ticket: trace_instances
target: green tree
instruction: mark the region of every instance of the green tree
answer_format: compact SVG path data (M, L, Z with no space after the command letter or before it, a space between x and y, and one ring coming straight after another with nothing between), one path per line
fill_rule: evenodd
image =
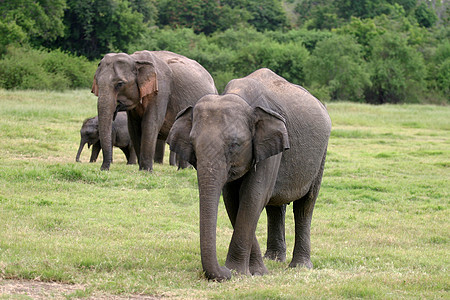
M172 27L188 27L193 29L197 33L202 32L206 34L209 34L215 31L220 27L219 18L219 6L217 1L213 0L182 0L165 0L160 2L158 7L159 13L159 21L161 25L169 25Z
M285 28L288 26L288 22L286 14L283 8L280 0L238 0L240 1L232 0L220 0L221 5L226 6L226 5L234 9L238 9L245 10L249 12L251 17L248 21L249 24L253 26L259 31L273 30L277 30Z
M27 38L26 34L21 27L16 24L15 21L0 21L0 57L5 53L8 45L13 44L21 44L25 42Z
M148 24L153 25L156 23L158 15L156 4L156 0L129 0L131 8L135 11L141 13L143 16L143 21Z
M335 30L339 34L350 35L354 37L358 43L363 46L364 50L364 56L367 60L370 54L371 48L370 44L373 38L382 34L386 31L382 26L378 26L373 19L363 19L352 17L351 22Z
M317 90L317 96L325 100L340 100L363 101L365 89L370 85L369 75L366 64L362 56L362 48L351 36L345 35L335 35L318 43L306 65L308 86L310 86L313 93Z
M368 102L377 104L390 103L420 102L420 98L425 90L425 84L426 70L422 54L414 49L412 46L409 46L405 37L398 33L392 32L387 32L384 34L376 37L371 41L372 50L369 64L372 86L366 91L366 98Z
M303 26L309 29L329 29L338 27L340 21L337 15L337 10L335 6L333 1L321 0L305 0L298 2L295 8L295 11L298 15L298 25Z
M431 27L436 23L438 19L435 12L431 9L424 3L421 3L416 9L414 14L417 20L420 25L427 28Z
M450 40L443 40L437 47L433 56L432 56L428 65L428 84L431 91L438 91L438 93L445 97L447 102L450 101Z
M127 51L130 44L139 38L146 29L143 20L142 14L133 10L129 2L125 0L67 0L68 8L65 12L64 17L64 23L66 27L66 32L64 37L59 39L54 43L47 43L47 47L60 48L76 54L85 56L91 59L97 59L108 52Z
M304 84L305 78L305 68L304 66L309 54L305 47L300 44L294 43L290 43L282 44L266 38L262 40L251 42L241 49L237 51L233 65L234 73L240 77L245 76L260 68L268 68L289 81L296 84Z
M274 31L270 31L265 33L265 35L276 41L280 43L290 43L288 42L298 43L304 45L306 49L310 52L312 52L316 46L319 41L326 39L332 36L333 32L326 30L314 30L300 29L291 30L286 32Z
M16 0L12 1L0 1L0 51L4 52L8 44L29 42L38 47L44 41L53 41L57 38L63 36L64 32L64 26L62 20L66 3L65 0Z

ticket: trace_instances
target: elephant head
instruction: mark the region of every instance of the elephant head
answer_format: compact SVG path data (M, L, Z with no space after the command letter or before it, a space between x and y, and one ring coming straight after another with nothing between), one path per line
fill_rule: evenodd
M92 91L98 98L99 136L103 153L103 162L101 168L103 170L109 170L112 157L112 144L111 139L113 119L118 111L130 110L135 108L137 112L143 112L146 105L158 91L157 74L153 63L149 60L139 60L125 53L114 53L105 55L100 62L95 74L93 82Z
M81 141L80 139L80 144L76 157L76 161L80 163L80 156L83 149L86 143L88 144L88 148L95 144L99 141L98 121L98 117L95 117L87 119L83 122L83 124L80 131Z
M202 265L206 275L209 279L221 280L231 278L231 273L227 268L219 266L216 254L216 232L218 205L221 192L225 184L237 180L243 176L260 161L277 154L290 147L285 121L279 114L267 108L261 106L253 108L240 96L233 94L226 94L221 96L209 95L202 97L194 107L190 107L180 112L169 134L168 141L172 150L197 168L200 203L200 237Z

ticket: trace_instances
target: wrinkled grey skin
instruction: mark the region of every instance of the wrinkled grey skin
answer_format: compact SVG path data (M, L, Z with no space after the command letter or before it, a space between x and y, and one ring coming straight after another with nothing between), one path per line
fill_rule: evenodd
M303 266L312 268L310 257L310 226L314 206L320 187L331 128L331 121L324 105L302 87L292 84L268 69L261 69L243 78L230 81L222 96L208 95L199 100L195 106L180 113L170 132L168 141L172 150L195 166L197 170L200 204L200 239L202 266L207 278L220 281L231 277L230 269L243 274L261 275L267 273L255 233L259 217L265 206L268 218L268 237L266 257L285 261L286 249L284 227L285 205L292 202L295 220L295 244L290 267ZM218 265L216 252L216 233L218 204L221 192L234 230L224 268Z
M128 164L136 164L136 154L132 145L128 130L127 120L127 116L125 112L119 112L112 125L112 142L114 146L120 148L126 156ZM89 149L93 145L90 161L95 163L101 150L98 127L98 116L84 120L80 133L81 139L79 148L76 157L76 161L80 163L80 155L86 143Z
M212 77L202 66L195 61L180 55L166 51L139 51L130 55L123 53L112 53L105 55L100 62L94 77L92 91L98 98L98 110L100 139L104 158L101 169L108 170L110 166L112 144L111 139L111 129L113 117L116 111L126 110L128 115L128 126L131 138L137 154L140 170L152 171L154 156L157 140L165 140L178 112L187 107L194 104L204 95L217 93Z

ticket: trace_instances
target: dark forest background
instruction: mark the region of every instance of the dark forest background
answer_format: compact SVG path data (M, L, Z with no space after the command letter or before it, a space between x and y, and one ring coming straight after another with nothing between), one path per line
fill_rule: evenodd
M323 101L341 100L374 103L425 103L448 104L450 92L450 38L449 17L450 9L448 0L239 0L57 0L0 0L0 88L60 90L90 87L98 61L108 52L133 52L139 50L168 50L182 54L201 63L214 77L219 91L233 78L245 76L261 67L267 67L294 83L302 85Z

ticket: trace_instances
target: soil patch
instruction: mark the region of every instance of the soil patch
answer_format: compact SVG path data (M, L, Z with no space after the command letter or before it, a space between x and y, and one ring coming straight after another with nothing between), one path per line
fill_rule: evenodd
M129 299L145 299L154 300L162 298L143 295L132 295L124 296L92 293L86 293L86 285L74 284L68 284L53 282L45 282L25 280L4 280L0 279L0 299L4 299L5 295L7 300L10 295L14 299L27 299L27 297L34 300L53 299L75 299L79 298L86 299L101 299L99 300L108 299L114 300Z

